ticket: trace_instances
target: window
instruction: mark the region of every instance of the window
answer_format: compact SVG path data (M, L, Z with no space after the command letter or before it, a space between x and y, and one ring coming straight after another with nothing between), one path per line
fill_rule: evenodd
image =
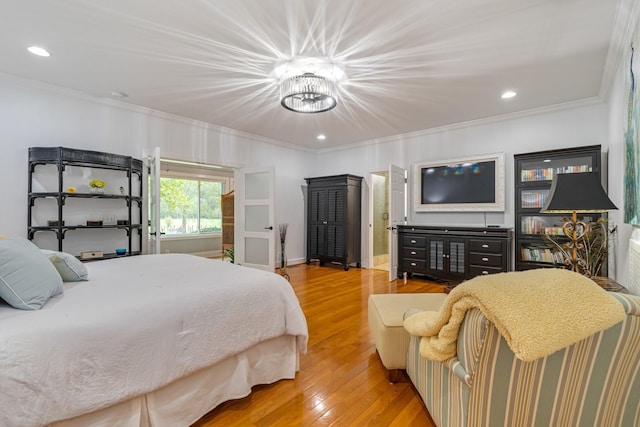
M160 177L160 220L161 232L167 236L176 235L192 235L206 233L220 233L222 229L221 195L224 191L224 182L221 180L194 178L170 177Z

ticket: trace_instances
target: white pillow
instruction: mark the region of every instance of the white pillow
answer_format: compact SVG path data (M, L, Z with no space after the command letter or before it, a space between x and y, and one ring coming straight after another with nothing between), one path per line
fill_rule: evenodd
M50 298L62 293L63 289L61 277L48 259L33 243L26 239L15 237L11 238L0 238L0 297L13 307L26 310L36 310L42 308Z
M84 281L88 280L88 272L84 264L73 255L63 252L52 251L43 249L42 252L45 253L60 275L64 282Z

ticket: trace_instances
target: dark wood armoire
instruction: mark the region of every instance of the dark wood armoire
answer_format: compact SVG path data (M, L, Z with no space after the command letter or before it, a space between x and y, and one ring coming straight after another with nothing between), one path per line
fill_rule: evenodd
M348 271L350 264L354 264L359 268L361 264L361 197L362 177L347 174L312 178L306 178L308 186L307 197L307 245L306 264L317 259L322 266L325 262L340 264Z

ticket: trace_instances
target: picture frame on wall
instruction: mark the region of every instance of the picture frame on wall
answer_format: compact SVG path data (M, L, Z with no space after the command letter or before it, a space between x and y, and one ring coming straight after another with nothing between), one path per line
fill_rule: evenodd
M640 225L640 200L638 196L640 189L640 174L638 170L640 166L640 95L638 78L640 77L640 38L640 23L635 29L630 48L629 65L625 81L626 103L626 116L624 134L624 218L624 222L633 225Z

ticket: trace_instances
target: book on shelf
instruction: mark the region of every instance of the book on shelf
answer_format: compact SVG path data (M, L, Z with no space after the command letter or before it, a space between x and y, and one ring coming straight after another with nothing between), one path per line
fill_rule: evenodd
M553 251L549 248L542 248L522 247L521 250L521 258L523 261L540 262L556 264L562 264L564 260L562 253Z
M553 180L554 175L565 173L573 173L590 172L592 171L592 167L588 165L576 165L572 166L568 166L553 168L551 167L547 168L521 169L521 181L524 182L547 181Z

